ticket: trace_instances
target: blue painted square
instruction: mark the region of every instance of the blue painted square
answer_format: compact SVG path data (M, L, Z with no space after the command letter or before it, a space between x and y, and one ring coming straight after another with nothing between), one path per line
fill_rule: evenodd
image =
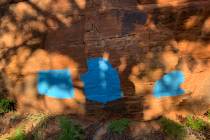
M98 102L103 103L105 103L118 99L122 97L122 93L120 85L120 81L119 76L117 72L112 66L109 62L108 60L101 58L91 58L87 60L88 68L88 72L84 73L81 77L84 83L84 89L87 99Z
M63 99L68 98L73 98L74 96L74 89L72 83L70 71L67 69L63 69L65 70L52 70L40 71L38 74L38 82L37 87L39 94L44 95L50 96L51 97Z
M180 85L184 82L184 74L180 71L174 71L172 72L167 74L162 77L164 78L162 78L156 82L154 88L153 92L155 97L159 98L167 96L177 96L183 94L184 94L184 90L182 89L181 89Z

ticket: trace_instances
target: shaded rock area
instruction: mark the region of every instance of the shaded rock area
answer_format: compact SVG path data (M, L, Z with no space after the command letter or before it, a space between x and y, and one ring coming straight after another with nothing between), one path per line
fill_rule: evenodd
M54 114L66 113L87 114L94 114L89 110L94 110L98 107L103 110L104 106L89 101L85 98L83 90L83 84L80 78L81 73L87 72L86 62L88 58L97 57L103 57L108 58L113 67L117 69L120 77L121 85L125 98L120 101L118 106L125 105L124 114L129 114L129 105L138 114L143 114L139 119L149 120L164 114L174 118L180 114L184 115L190 113L203 113L208 109L210 104L209 83L210 30L210 1L208 0L139 0L106 0L102 1L94 0L62 0L56 1L50 0L46 1L32 0L30 1L16 1L5 4L0 3L0 69L4 76L3 80L8 90L8 96L17 100L17 109L21 112L46 112ZM44 96L39 96L36 89L37 79L37 72L41 70L59 69L70 68L72 75L73 85L75 89L75 98L60 100ZM183 72L186 78L183 87L186 93L180 96L157 99L152 95L152 91L155 81L160 79L163 75L174 70L179 70ZM110 108L119 112L119 109L114 109L108 105L104 108ZM133 99L135 101L127 101L126 98ZM135 105L139 102L139 106Z
M77 116L73 116L71 115L69 116L65 116L70 119L75 122L73 123L80 124L85 131L85 139L88 140L100 140L104 139L109 140L114 139L119 140L128 139L135 140L148 139L153 140L157 139L160 140L166 137L160 129L160 127L158 123L154 121L148 122L133 122L128 131L120 135L115 133L109 133L107 127L109 123L108 119L105 117L109 117L106 115L97 118L97 120L93 117L85 118ZM44 116L40 117L40 114L33 114L23 115L25 116L18 114L10 113L2 117L0 123L1 123L0 132L1 132L0 137L2 139L7 139L10 135L11 134L15 132L15 128L21 127L24 129L27 139L51 140L54 140L59 139L59 135L61 131L61 129L59 125L59 116Z
M18 129L22 129L25 133L26 139L32 140L36 139L41 140L55 140L59 139L62 129L59 120L62 117L69 119L76 124L80 126L85 132L85 140L124 140L122 139L129 140L127 139L136 140L172 140L177 139L174 134L170 135L168 134L160 123L160 118L150 121L140 121L130 120L131 122L128 128L124 130L121 134L117 133L113 133L109 128L110 123L114 120L122 119L123 118L118 116L110 113L96 114L99 116L89 117L74 115L52 115L39 113L33 114L21 114L17 112L11 112L4 115L5 116L0 116L0 139L4 140L7 139L15 133ZM188 139L199 140L209 139L209 127L207 127L202 131L196 131L186 126L186 134L184 138L188 140ZM168 130L176 131L172 129L173 125Z

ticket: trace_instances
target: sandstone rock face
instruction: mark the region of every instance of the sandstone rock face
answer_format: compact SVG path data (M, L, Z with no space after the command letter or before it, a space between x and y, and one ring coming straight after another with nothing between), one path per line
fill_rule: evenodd
M16 99L18 103L18 109L23 112L34 111L43 111L51 113L88 113L89 101L86 100L83 91L83 84L80 79L80 74L87 71L86 62L88 58L97 57L104 57L108 58L111 64L118 70L124 95L131 100L136 97L140 101L120 101L112 106L132 106L133 103L135 107L125 107L125 114L142 113L141 118L146 120L151 119L163 114L173 114L177 112L196 113L202 113L209 108L210 102L208 99L210 88L208 82L210 77L209 73L210 43L209 24L210 12L209 8L210 4L209 0L132 0L106 0L102 1L94 0L64 0L54 1L52 0L44 1L33 0L29 2L19 2L5 6L1 15L0 30L0 66L1 72L5 74L2 79L9 91L9 96ZM70 68L73 75L73 81L77 97L75 99L61 100L45 97L41 97L37 94L36 85L36 73L40 70L59 69ZM157 99L152 95L153 83L167 73L173 70L180 70L184 72L185 80L183 87L186 91L186 95L175 97L168 97L161 99Z

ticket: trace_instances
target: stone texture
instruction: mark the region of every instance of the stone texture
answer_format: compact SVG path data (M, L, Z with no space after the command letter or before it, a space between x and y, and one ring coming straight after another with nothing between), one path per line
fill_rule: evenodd
M138 118L148 120L164 114L179 114L179 112L192 113L203 113L209 106L210 102L207 100L209 88L208 82L209 78L209 60L210 56L209 49L209 20L210 12L209 8L210 4L210 0L202 0L198 1L192 0L120 0L107 0L103 1L93 0L89 1L79 0L74 1L66 0L54 1L50 0L46 1L42 1L32 0L33 1L16 3L4 8L0 15L1 20L0 27L0 69L4 76L3 81L7 85L9 96L18 100L18 109L24 112L35 111L44 111L54 113L66 113L70 112L79 113L91 113L88 108L90 103L85 99L83 91L83 84L80 80L80 74L86 72L87 68L86 64L87 58L96 57L104 57L108 58L113 67L117 69L119 73L123 92L126 97L120 103L126 105L125 111L134 110L131 114L140 113L144 113ZM46 97L37 97L36 84L36 74L38 70L59 69L64 68L70 68L73 74L73 78L74 84L78 97L71 100L58 100ZM187 95L171 98L157 99L152 96L153 83L167 73L173 70L180 70L184 72L186 81L183 85ZM139 101L133 101L135 105L126 102L128 96L132 98L138 96ZM112 104L107 108L111 109L116 104ZM192 109L190 106L195 99Z

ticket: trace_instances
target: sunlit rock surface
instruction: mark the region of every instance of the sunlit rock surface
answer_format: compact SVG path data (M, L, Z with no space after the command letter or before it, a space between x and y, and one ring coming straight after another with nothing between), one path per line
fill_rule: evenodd
M119 75L122 91L125 97L130 97L131 101L125 101L127 106L139 113L143 113L145 119L151 119L160 115L167 114L175 114L180 111L190 113L202 113L210 106L209 97L209 93L210 89L208 84L210 67L210 37L209 33L210 4L209 0L115 0L56 0L33 0L21 2L14 1L3 1L7 6L0 7L0 69L4 76L0 79L2 90L6 87L8 92L5 92L8 96L17 100L17 109L22 112L39 111L54 113L76 113L88 111L87 100L84 95L85 95L83 82L80 79L80 75L89 70L86 63L89 58L97 57L101 57L106 53L109 61L113 68L116 69ZM43 70L64 69L71 68L72 80L75 93L75 98L69 99L57 99L39 95L36 87L37 83L37 72ZM175 70L181 70L186 78L182 88L187 93L180 96L167 97L158 99L153 96L153 90L155 82L163 77L163 75ZM138 99L139 106L132 104L134 99ZM144 108L140 107L144 104Z

